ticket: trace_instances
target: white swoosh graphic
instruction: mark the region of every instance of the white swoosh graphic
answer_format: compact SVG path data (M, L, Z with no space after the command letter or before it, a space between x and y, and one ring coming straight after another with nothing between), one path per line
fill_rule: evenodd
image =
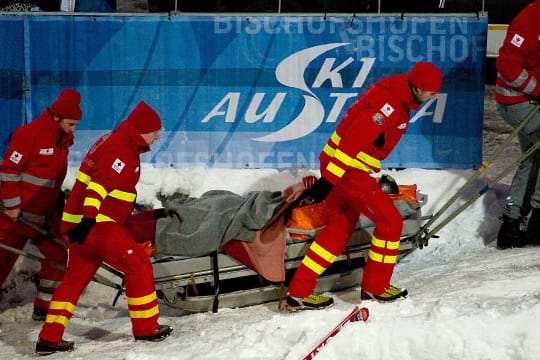
M311 91L305 82L304 77L304 73L307 67L315 58L328 51L341 46L349 45L349 43L333 43L313 47L300 51L289 56L282 61L276 68L276 77L278 82L286 86L302 90L310 94L312 96L303 95L305 102L304 107L299 115L287 125L281 129L272 133L252 140L263 142L279 142L292 140L303 137L317 129L324 120L325 112L323 107L317 96Z
M304 107L299 115L294 120L284 127L277 131L262 137L251 139L254 140L264 142L277 142L293 140L304 136L310 133L319 127L322 122L325 113L322 105L318 99L304 94L305 103Z

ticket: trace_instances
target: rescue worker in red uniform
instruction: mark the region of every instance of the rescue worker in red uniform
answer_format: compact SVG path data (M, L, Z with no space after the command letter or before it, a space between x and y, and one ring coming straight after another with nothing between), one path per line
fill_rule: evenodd
M75 89L65 89L52 104L35 120L16 129L13 134L6 153L0 166L0 199L3 206L0 216L0 242L8 246L21 250L31 238L45 258L41 263L32 318L37 321L44 321L50 299L64 272L58 267L64 267L67 259L67 247L55 243L27 225L32 224L50 233L57 238L61 238L59 229L64 197L61 189L67 170L69 148L73 142L73 134L82 116L80 106L81 96ZM0 248L0 286L4 284L18 257L16 253Z
M540 99L540 21L540 0L537 0L527 6L511 21L504 41L499 51L499 55L496 61L496 68L498 72L496 81L495 96L499 112L505 122L516 128L535 107ZM503 249L528 245L540 245L540 151L536 152L520 163L514 175L506 202L502 217L503 221L497 236L497 248ZM521 152L525 152L540 140L540 113L536 112L523 128L519 131L518 136ZM521 224L529 213L531 213L525 234L521 230Z
M326 225L312 244L290 282L286 307L291 311L309 308L322 308L333 304L333 298L314 294L318 277L333 263L343 250L354 229L360 214L364 215L374 222L375 227L361 285L361 298L384 302L407 296L407 290L390 285L390 281L397 259L402 228L402 218L389 196L383 192L375 177L371 176L380 170L382 160L388 156L406 130L410 119L410 111L419 108L420 104L434 97L442 85L442 72L431 62L419 62L408 73L393 75L378 81L361 94L337 126L320 155L320 169L323 182L329 190L325 208Z
M172 332L172 327L158 324L159 311L158 302L153 280L153 271L149 258L124 227L126 221L132 212L137 195L136 187L140 174L140 154L148 151L151 144L158 139L161 123L159 115L142 100L114 131L101 137L89 151L83 160L76 177L76 182L66 203L62 219L62 230L69 241L69 257L67 270L62 281L52 297L47 316L36 346L36 354L45 355L60 351L72 351L75 344L71 341L63 341L63 335L66 327L73 314L80 295L104 261L124 274L127 301L133 334L136 340L161 341Z

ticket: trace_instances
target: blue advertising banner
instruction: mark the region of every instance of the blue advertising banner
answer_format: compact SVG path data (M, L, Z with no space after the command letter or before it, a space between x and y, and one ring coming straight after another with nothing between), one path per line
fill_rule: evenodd
M76 142L71 153L71 162L79 161L96 138L117 125L141 99L156 109L163 119L164 129L160 139L143 159L159 166L180 167L197 165L234 168L275 168L318 167L318 155L337 123L358 95L379 78L395 73L407 72L417 61L433 61L444 71L445 81L439 96L412 115L412 124L398 147L382 164L386 167L469 168L481 165L482 129L487 18L473 16L306 16L106 16L26 16L24 32L28 51L23 59L29 68L23 74L30 90L23 100L32 104L25 116L33 118L46 108L63 87L75 87L82 92L84 117L76 134Z
M6 150L10 135L14 129L24 123L23 110L23 97L26 90L28 90L27 86L24 82L24 36L23 32L24 28L23 18L11 17L4 17L0 16L0 43L3 49L0 53L0 108L2 113L0 123L0 156L3 156Z

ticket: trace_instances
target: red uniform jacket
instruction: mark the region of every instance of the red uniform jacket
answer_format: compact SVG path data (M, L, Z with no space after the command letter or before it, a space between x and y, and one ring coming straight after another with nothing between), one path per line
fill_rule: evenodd
M136 187L140 174L140 163L139 154L149 150L148 144L130 123L123 121L112 133L102 136L89 151L82 162L74 186L66 204L62 218L62 231L64 232L79 223L83 217L94 219L98 222L114 221L120 225L124 224L133 209L137 194Z
M499 51L499 56L496 62L496 66L498 73L496 81L495 100L499 103L505 105L510 105L527 101L540 96L540 0L536 0L521 11L512 21L509 26L508 31L502 46Z
M386 158L393 149L406 130L410 117L410 109L416 109L420 106L414 100L408 81L407 74L391 75L375 83L360 96L340 122L320 155L321 171L322 177L335 185L347 171L358 170L368 173L378 172L381 166L380 161Z
M73 142L73 135L64 133L58 124L46 110L36 120L15 130L13 134L5 156L0 166L0 198L7 209L21 208L21 216L39 225L45 224L51 212L55 211L62 185L66 174L69 148Z

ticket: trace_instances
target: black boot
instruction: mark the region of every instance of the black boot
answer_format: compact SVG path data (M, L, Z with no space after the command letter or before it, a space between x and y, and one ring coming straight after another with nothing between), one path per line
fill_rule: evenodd
M164 340L167 337L172 333L173 329L173 328L167 325L158 325L157 329L155 330L153 334L146 336L134 336L136 340L150 341L157 342Z
M64 341L64 340L57 342L51 342L44 340L38 339L36 346L35 353L39 355L49 355L58 352L70 352L74 350L74 342L70 341Z
M525 245L524 233L520 229L520 219L512 219L503 214L503 222L499 230L497 237L497 249L505 249L515 247L521 247Z
M529 220L526 233L526 241L527 245L531 245L540 246L540 208L533 208L532 213Z

